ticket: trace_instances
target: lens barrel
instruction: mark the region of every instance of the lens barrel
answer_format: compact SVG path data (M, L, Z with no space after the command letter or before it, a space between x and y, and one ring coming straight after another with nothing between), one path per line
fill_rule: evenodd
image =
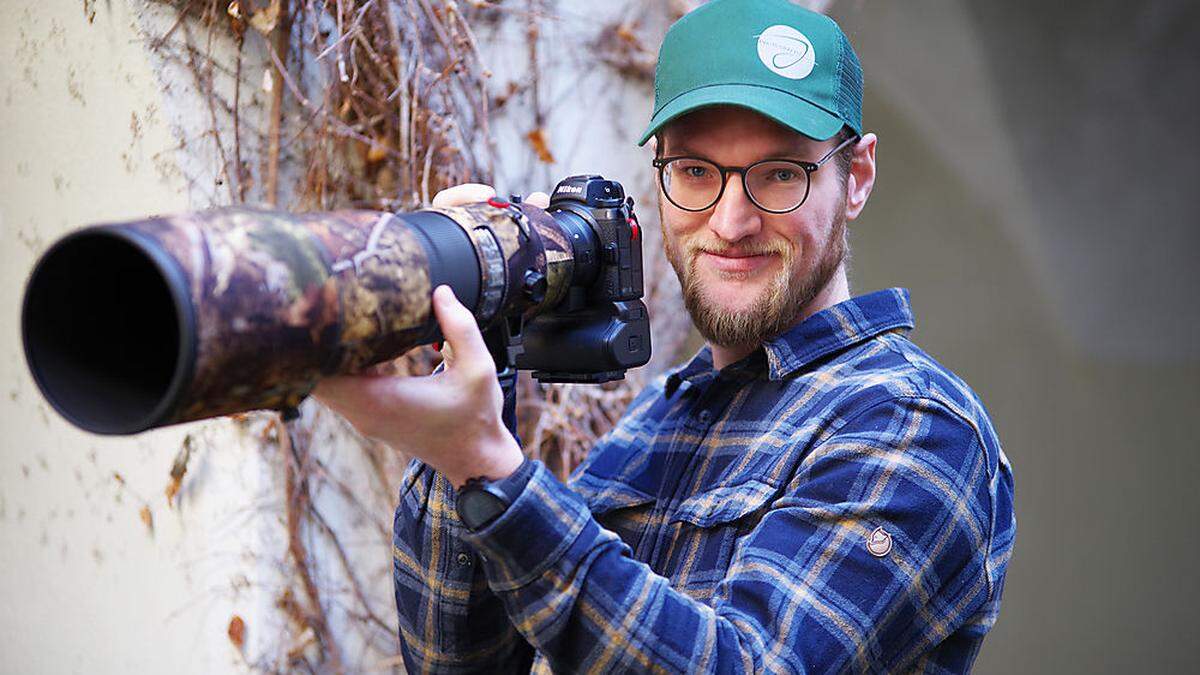
M355 372L441 338L431 307L432 288L447 283L484 327L511 316L538 312L561 301L573 277L572 241L554 218L537 208L481 205L399 214L357 211L299 215L240 208L88 227L53 243L35 266L28 281L22 309L22 332L28 366L43 395L60 414L78 427L99 434L130 434L161 426L256 409L292 409L326 375ZM532 270L545 279L542 296L535 301L522 291L522 278Z

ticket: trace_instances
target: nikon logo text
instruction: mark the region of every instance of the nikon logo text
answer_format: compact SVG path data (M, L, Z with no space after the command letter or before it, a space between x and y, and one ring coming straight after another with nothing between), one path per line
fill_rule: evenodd
M563 185L558 188L557 193L564 193L583 194L583 187L581 186Z
M811 43L805 35L790 26L782 25L773 25L757 36L757 45L758 55L763 64L774 73L789 79L803 79L811 73L815 65L815 54Z

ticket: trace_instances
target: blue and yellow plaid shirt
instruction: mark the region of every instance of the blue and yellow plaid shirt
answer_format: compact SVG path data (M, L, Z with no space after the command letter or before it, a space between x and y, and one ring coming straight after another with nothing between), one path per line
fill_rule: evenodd
M409 672L517 671L594 672L965 672L997 616L1015 531L1011 470L982 404L965 384L904 337L913 324L906 291L893 289L855 298L815 314L740 362L715 372L708 348L640 393L625 415L563 486L540 462L528 463L508 485L516 499L502 516L478 533L465 530L453 508L453 489L445 479L415 464L407 475L395 521L394 578L403 652Z

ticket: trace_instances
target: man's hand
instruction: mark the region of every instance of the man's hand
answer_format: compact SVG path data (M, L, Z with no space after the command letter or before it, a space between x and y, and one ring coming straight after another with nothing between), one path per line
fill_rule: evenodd
M470 310L460 304L449 287L441 286L433 293L433 308L446 342L444 349L445 370L427 377L406 377L375 375L338 376L323 380L313 392L318 399L344 416L361 433L407 451L447 477L457 487L471 477L483 476L495 480L509 476L524 461L520 448L501 420L503 396L496 378L495 365ZM495 196L495 189L481 184L465 184L442 191L433 199L433 205L443 207L479 202ZM534 193L526 201L545 209L550 198L543 193Z
M467 183L448 188L437 193L432 200L432 207L446 207L457 206L486 201L496 196L496 190L491 186L475 183ZM523 201L543 209L547 208L549 204L549 196L545 193L539 191L531 194Z

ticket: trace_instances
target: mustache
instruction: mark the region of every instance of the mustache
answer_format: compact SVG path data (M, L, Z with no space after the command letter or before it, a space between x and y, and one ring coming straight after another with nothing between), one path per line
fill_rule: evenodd
M701 253L708 253L717 255L738 257L739 256L771 255L788 256L790 250L786 243L777 241L756 241L733 245L721 242L704 242L688 244L687 250L690 257L694 257Z

